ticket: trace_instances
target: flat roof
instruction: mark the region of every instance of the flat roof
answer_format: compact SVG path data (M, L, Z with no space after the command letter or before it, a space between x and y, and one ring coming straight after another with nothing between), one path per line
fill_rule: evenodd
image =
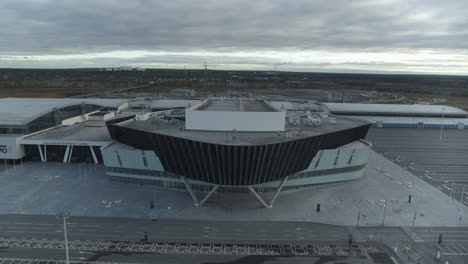
M458 108L450 106L440 105L423 105L415 104L411 105L403 104L373 104L351 103L323 103L332 113L340 113L344 114L348 112L353 113L359 112L360 113L371 113L376 114L380 113L387 114L411 114L422 115L426 114L431 115L457 115L464 116L468 115L468 112Z
M136 149L132 147L118 142L116 141L112 141L111 143L107 145L102 147L103 151L104 149L109 151L124 150L134 150Z
M54 110L54 108L60 108L83 103L94 104L106 107L117 107L129 101L126 99L110 99L88 98L79 99L77 98L0 98L0 125L23 125L45 114Z
M187 130L183 129L185 121L179 120L173 120L169 122L162 122L156 117L152 117L147 120L141 121L128 121L117 125L143 131L152 132L164 135L186 138L191 140L216 144L235 145L259 145L277 143L318 135L339 131L368 124L368 122L356 119L336 117L336 123L325 123L317 127L301 125L286 125L286 132L247 132L237 131L237 140L234 142L228 140L229 131L207 131Z
M247 112L276 112L276 110L265 101L258 100L235 98L237 99L208 99L203 103L199 106L194 108L194 110L199 111L224 111Z
M161 109L180 108L184 108L192 106L202 102L202 100L181 100L165 99L162 99L158 100L153 100L150 102L142 100L137 100L132 102L132 105L145 104L151 103L150 104L150 108L155 109Z
M78 141L85 141L108 142L112 141L104 121L86 121L84 122L75 124L68 126L63 126L49 130L30 136L24 138L23 141L32 140L55 141L64 141L62 142L71 141L75 142Z

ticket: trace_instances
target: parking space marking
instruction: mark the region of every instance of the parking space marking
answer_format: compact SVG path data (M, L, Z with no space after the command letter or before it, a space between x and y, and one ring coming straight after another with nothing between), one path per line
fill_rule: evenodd
M458 244L433 244L429 246L434 249L436 251L440 251L441 253L441 255L453 255L464 256L468 256L468 249L462 245Z

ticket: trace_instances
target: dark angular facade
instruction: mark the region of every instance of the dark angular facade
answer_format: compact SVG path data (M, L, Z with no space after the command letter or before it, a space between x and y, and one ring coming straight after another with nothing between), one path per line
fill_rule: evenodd
M145 131L137 130L117 125L124 119L110 121L106 124L113 140L143 150L153 150L160 160L166 171L189 178L222 185L252 185L277 180L306 169L319 150L326 149L333 149L360 139L366 136L370 124L363 125L326 134L277 143L260 145L233 145L217 144L202 142Z

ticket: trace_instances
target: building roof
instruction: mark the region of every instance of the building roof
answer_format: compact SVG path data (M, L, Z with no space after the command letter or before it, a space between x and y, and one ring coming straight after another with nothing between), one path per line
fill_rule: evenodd
M271 112L278 111L266 102L261 100L243 99L237 98L235 99L208 99L204 102L198 106L194 108L194 110L203 111L213 111L246 112Z
M23 139L23 143L28 142L35 141L45 142L43 143L52 142L58 142L61 144L65 142L109 142L112 140L110 136L107 128L104 121L86 121L81 123L75 124L69 126L65 126L59 127L26 137Z
M335 119L336 123L331 123L325 122L318 127L301 125L287 125L287 132L248 132L238 131L235 133L237 140L235 141L229 140L229 135L233 135L232 131L213 131L187 130L183 129L185 121L181 120L173 120L163 122L154 116L146 120L142 121L129 120L116 125L137 130L160 134L175 137L185 138L196 141L215 144L236 145L257 145L270 144L284 142L291 140L335 132L350 129L368 124L368 122L358 119L339 117Z
M161 109L180 108L184 108L192 106L201 102L203 101L201 100L180 100L166 99L163 99L159 100L153 100L151 103L150 108L155 109ZM141 103L145 103L144 101L140 101ZM135 101L134 104L135 104L139 103Z
M68 106L81 104L83 103L99 105L105 107L117 107L128 101L127 99L103 99L85 98L81 99L75 98L0 98L0 125L23 125L45 114L54 110L54 108L60 108Z
M468 112L458 108L450 106L440 105L423 105L415 104L411 105L401 104L373 104L351 103L323 103L329 109L331 113L340 114L352 113L369 114L374 114L372 115L381 114L385 115L392 114L398 115L400 114L409 115L407 114L422 115L437 115L441 116L443 114L447 116L451 115L462 116L467 116Z

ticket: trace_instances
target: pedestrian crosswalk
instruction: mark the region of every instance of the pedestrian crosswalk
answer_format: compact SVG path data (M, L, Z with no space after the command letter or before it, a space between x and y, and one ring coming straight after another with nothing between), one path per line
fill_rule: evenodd
M440 251L442 255L468 255L468 247L467 245L457 244L434 244L430 246L436 251Z

